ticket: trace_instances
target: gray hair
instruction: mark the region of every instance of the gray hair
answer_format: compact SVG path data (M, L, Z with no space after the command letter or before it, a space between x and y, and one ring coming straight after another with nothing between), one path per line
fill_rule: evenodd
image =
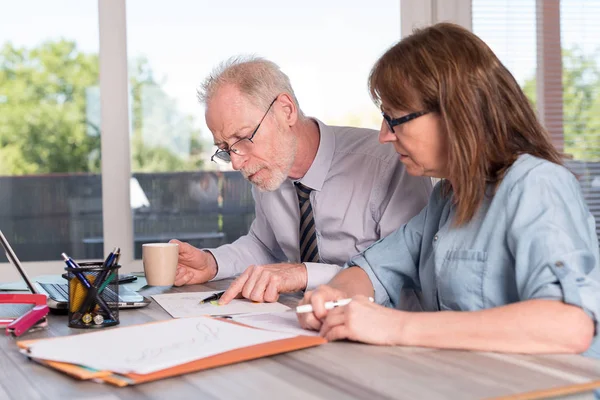
M198 100L205 105L222 86L229 84L233 85L249 97L250 101L260 107L266 108L276 96L282 93L286 93L291 96L298 110L299 117L303 116L288 76L282 72L278 65L273 62L257 56L234 56L219 64L203 82L197 92Z

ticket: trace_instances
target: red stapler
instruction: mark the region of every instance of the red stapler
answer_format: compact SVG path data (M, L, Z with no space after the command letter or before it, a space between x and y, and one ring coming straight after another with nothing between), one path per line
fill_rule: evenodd
M47 299L45 295L41 294L0 294L0 303L17 304L34 304L33 308L21 316L13 320L6 327L6 335L20 336L29 330L34 327L47 327L47 316L49 312L49 309L46 303Z

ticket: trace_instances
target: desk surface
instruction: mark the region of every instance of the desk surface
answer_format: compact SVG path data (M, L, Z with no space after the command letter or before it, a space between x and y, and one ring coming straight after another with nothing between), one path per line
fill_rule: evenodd
M135 386L123 388L76 380L30 361L18 351L13 339L3 336L0 340L0 399L70 399L79 398L105 400L185 398L204 399L269 399L273 398L302 399L472 399L506 396L529 392L537 392L537 396L546 398L550 395L538 391L578 384L584 384L600 379L600 362L580 356L533 356L434 350L419 348L383 347L346 342L329 343L321 346ZM124 310L120 312L121 326L124 326L171 318L160 306L153 302L149 307L137 310ZM67 316L51 315L49 329L28 334L23 338L32 339L82 333L87 331L67 328ZM228 282L222 281L203 285L171 289L171 291L189 291L212 290L226 287ZM589 393L569 397L569 399L593 399L593 395ZM298 299L292 296L287 296L281 301L292 306ZM531 396L510 398L536 398Z

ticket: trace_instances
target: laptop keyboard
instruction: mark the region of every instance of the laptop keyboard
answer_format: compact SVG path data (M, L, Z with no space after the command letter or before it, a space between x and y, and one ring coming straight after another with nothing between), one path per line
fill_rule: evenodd
M69 297L68 288L68 284L44 283L38 282L42 287L48 294L52 299L58 302L68 302ZM107 295L108 299L114 299L116 296L116 294L111 288L107 287L103 290L108 293L101 295L103 296ZM123 300L119 295L119 301L123 301Z

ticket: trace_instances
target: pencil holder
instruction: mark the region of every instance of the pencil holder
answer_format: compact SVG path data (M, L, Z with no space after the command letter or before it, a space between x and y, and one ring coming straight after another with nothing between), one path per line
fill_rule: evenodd
M119 316L118 273L119 265L107 267L101 262L83 262L78 264L80 268L66 267L69 293L68 316L68 326L74 328L102 328L119 324Z

